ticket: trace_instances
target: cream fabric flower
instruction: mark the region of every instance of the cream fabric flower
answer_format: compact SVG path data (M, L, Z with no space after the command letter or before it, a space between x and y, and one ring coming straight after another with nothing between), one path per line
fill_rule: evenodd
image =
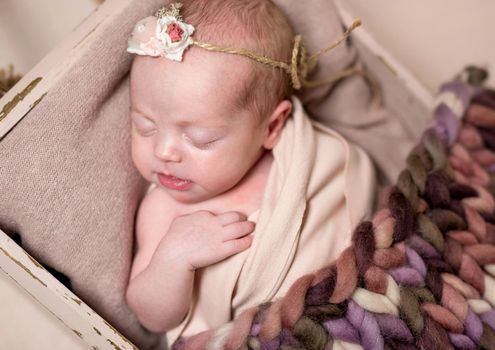
M161 56L174 61L182 61L183 53L193 41L191 37L195 29L193 26L177 20L177 18L170 16L165 16L159 19L154 16L150 16L142 20L137 23L130 38L129 38L127 51L130 53L155 57Z
M175 17L168 16L164 16L157 21L156 32L156 37L159 39L163 46L163 50L162 54L165 58L177 61L182 61L183 52L193 41L191 37L195 29L193 26L177 20Z
M161 42L155 37L157 22L157 18L153 16L149 16L139 21L135 26L133 32L130 37L128 41L128 45L127 52L136 54L141 55L146 55L156 57L161 55L163 48Z

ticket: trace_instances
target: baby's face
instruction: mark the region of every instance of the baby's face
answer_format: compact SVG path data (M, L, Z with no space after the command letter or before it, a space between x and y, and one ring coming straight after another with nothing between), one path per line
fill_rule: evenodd
M239 94L240 80L245 78L248 73L249 66L240 59L225 54L199 53L189 49L182 62L174 62L163 58L137 57L133 64L130 83L132 131L132 156L134 164L145 179L163 188L177 201L183 203L196 203L213 197L235 186L263 154L267 127L246 109L240 111L235 107Z

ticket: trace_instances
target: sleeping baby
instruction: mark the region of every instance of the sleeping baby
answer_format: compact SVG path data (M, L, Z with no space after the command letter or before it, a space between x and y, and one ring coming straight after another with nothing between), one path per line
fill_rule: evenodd
M293 90L305 87L307 71L315 66L314 57L307 56L299 36L295 36L288 21L279 9L268 0L189 0L179 4L173 4L138 22L129 41L128 52L137 54L132 64L130 82L133 162L150 186L139 208L136 223L137 250L133 260L126 300L142 325L152 332L165 332L168 342L222 325L249 308L282 296L297 278L323 266L334 259L351 243L352 229L371 209L374 184L373 166L365 153L332 130L308 118Z

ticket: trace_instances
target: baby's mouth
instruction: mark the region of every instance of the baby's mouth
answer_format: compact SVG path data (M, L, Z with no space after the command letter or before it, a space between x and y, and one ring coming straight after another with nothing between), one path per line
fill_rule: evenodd
M161 185L166 187L170 189L182 191L188 190L193 184L194 183L190 180L179 178L172 175L161 173L157 173L158 181L159 181Z

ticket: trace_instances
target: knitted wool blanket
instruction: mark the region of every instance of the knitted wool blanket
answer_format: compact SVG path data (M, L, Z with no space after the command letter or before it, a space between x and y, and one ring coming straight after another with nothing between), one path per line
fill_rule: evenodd
M376 213L371 220L360 223L354 232L352 245L334 262L311 274L300 276L283 298L247 310L233 321L218 329L206 331L186 339L181 338L173 344L173 349L319 349L495 349L495 185L495 91L473 87L459 80L442 86L432 126L425 131L419 143L411 152L395 186L388 190L384 207Z

